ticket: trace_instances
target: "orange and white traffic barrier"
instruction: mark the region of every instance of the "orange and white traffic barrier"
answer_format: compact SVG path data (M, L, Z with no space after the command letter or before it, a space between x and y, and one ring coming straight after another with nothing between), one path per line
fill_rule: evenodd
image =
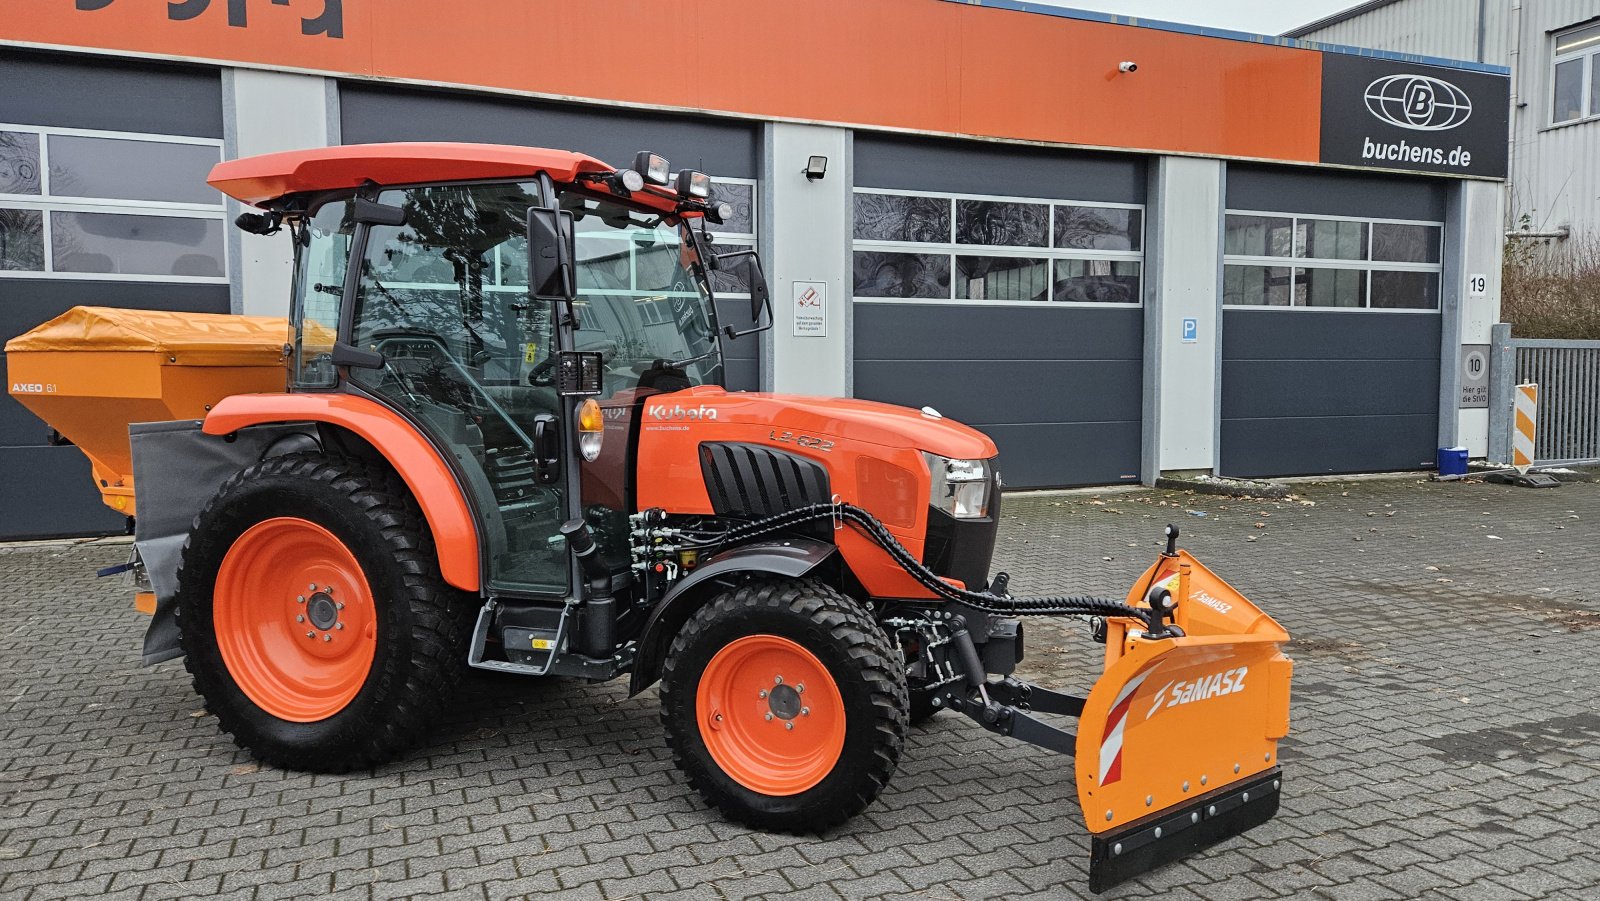
M1512 462L1519 473L1525 474L1534 462L1539 385L1530 383L1516 386L1514 396L1514 420Z

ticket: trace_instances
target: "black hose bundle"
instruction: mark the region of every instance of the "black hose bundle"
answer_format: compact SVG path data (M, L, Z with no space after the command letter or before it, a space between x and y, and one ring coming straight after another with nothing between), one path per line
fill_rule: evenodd
M918 582L936 594L986 613L1010 616L1108 616L1133 618L1151 624L1152 612L1117 601L1087 596L1020 598L999 596L955 587L930 570L898 541L869 511L848 503L815 504L786 511L767 518L735 527L705 543L713 550L731 543L741 543L807 522L824 519L851 523L881 547Z

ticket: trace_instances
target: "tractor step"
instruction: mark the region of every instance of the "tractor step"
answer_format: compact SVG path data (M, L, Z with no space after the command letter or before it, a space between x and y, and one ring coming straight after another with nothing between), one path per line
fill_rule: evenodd
M1279 809L1283 771L1276 766L1256 778L1212 791L1180 806L1172 807L1092 837L1090 868L1090 890L1097 893L1269 821Z
M569 603L558 608L522 612L525 619L531 614L538 614L533 620L514 626L502 626L499 632L506 661L486 659L486 651L491 630L495 623L497 611L501 606L495 599L489 599L480 610L469 647L468 664L473 668L535 676L548 675L557 660L566 650L567 633L574 605Z

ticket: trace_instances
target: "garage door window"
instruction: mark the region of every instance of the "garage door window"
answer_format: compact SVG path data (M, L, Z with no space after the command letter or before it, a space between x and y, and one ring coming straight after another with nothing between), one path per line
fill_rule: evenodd
M854 297L863 300L944 300L963 303L1059 303L1135 305L1141 302L1143 211L1139 206L1080 203L1039 199L857 189L854 201Z
M214 140L0 124L0 277L223 283L227 281L224 198L204 181L221 156L221 142Z
M1224 236L1224 304L1239 307L1263 307L1432 311L1438 310L1443 227L1441 223L1306 216L1247 211L1229 211Z

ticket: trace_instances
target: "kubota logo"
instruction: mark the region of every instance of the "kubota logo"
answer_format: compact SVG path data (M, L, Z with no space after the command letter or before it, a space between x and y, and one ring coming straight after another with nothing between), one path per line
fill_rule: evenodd
M1154 716L1159 710L1243 691L1248 667L1240 667L1191 681L1181 680L1171 680L1156 693L1154 701L1146 715L1147 720Z
M716 421L718 410L702 405L697 408L686 408L681 405L676 405L669 407L665 405L651 405L646 408L649 416L659 420L703 420Z
M1437 78L1408 74L1399 74L1376 79L1365 90L1365 102L1372 115L1395 126L1418 131L1439 131L1454 128L1466 122L1472 113L1472 103L1467 94L1455 85Z

